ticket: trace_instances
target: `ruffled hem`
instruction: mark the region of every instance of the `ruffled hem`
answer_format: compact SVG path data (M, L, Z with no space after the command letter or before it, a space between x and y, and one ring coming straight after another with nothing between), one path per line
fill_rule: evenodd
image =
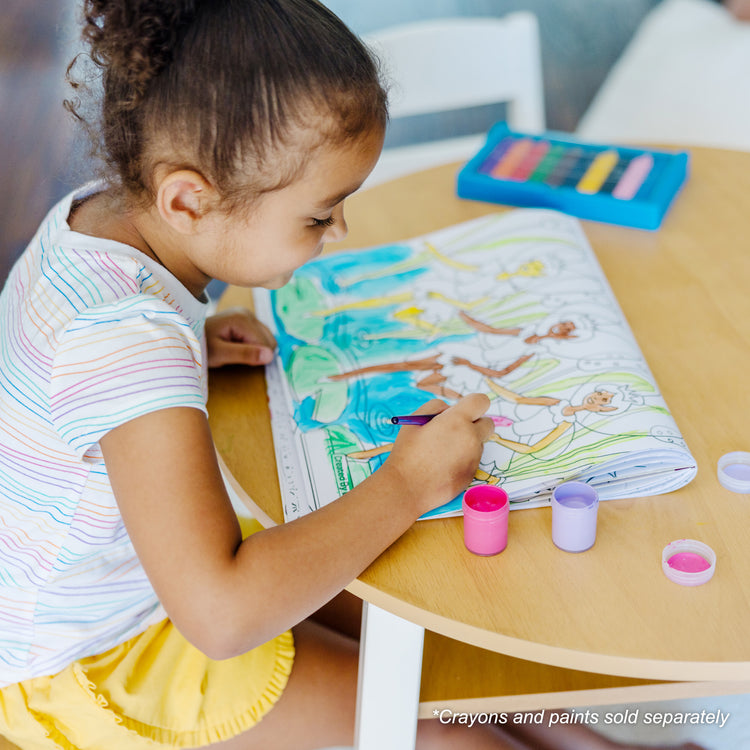
M53 743L59 750L79 750L79 748L71 743L67 737L56 727L53 721L41 714L34 711L29 711L46 734L46 739ZM76 664L73 669L74 673L74 677L89 695L102 705L91 689L91 685L83 674L80 666ZM117 716L113 713L107 712L111 718L113 725L119 724ZM134 732L134 740L136 735Z
M46 739L62 750L80 750L58 728L53 719L32 709L28 709L30 713L46 735ZM81 665L78 662L71 664L71 674L74 681L87 695L89 699L102 708L108 708L107 700L102 696L94 693L95 685L88 680ZM123 723L116 713L111 711L104 711L103 713L111 723L113 730L121 732ZM138 737L137 732L133 732L134 742Z
M82 666L76 664L75 676L81 686L100 707L105 708L115 723L141 737L146 738L166 747L183 748L194 748L230 739L252 728L274 705L284 691L291 673L295 651L292 631L288 631L274 639L276 650L275 666L269 678L264 693L241 713L214 724L199 726L192 730L180 731L148 724L118 712L111 707L103 696L95 692L96 685L89 681ZM56 734L66 743L59 746L64 750L78 750L53 728Z

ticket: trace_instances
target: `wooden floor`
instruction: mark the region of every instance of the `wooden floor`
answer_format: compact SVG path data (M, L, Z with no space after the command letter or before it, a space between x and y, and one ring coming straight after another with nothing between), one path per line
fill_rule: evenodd
M12 263L31 237L51 205L80 181L82 159L72 156L72 136L76 128L61 105L66 94L65 70L76 49L75 9L73 0L1 0L0 22L0 286L4 283Z

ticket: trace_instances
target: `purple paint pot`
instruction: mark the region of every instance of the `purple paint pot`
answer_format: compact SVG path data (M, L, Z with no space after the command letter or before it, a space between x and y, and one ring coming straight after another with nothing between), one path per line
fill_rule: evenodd
M597 517L599 500L597 491L587 483L571 481L560 485L552 492L552 540L557 547L567 552L582 552L593 546L596 538Z

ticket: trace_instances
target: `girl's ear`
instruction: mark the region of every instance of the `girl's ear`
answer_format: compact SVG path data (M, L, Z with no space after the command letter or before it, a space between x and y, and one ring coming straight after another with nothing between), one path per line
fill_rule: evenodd
M162 219L170 225L173 230L186 235L194 234L202 217L214 206L217 198L215 190L200 174L192 170L178 170L169 173L162 178L158 186L156 199L156 207Z

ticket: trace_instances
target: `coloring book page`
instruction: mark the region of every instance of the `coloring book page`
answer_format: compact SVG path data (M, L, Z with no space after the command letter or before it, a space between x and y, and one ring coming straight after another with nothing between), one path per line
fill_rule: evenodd
M474 220L414 239L374 248L324 255L306 265L280 290L255 290L256 314L274 331L279 345L276 360L267 367L268 395L286 519L291 520L331 502L374 472L385 460L399 428L390 421L392 415L407 415L435 396L449 403L474 391L489 395L495 432L486 445L474 482L499 484L508 492L512 509L548 505L552 489L561 482L575 479L595 485L602 500L665 493L683 486L694 477L697 469L577 219L550 210L521 209ZM460 496L428 516L459 515Z

